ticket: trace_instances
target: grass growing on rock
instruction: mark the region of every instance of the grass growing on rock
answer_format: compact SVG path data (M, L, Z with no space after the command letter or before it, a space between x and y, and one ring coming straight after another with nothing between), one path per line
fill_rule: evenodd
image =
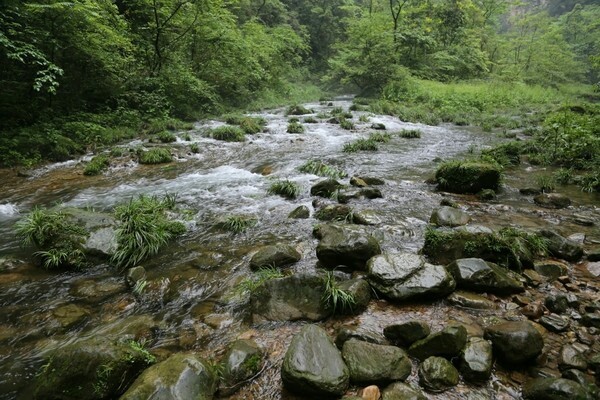
M158 133L156 137L157 140L162 143L171 143L176 141L177 139L175 135L171 132L167 131L163 131L159 133Z
M319 160L310 160L298 168L300 172L312 174L325 177L336 178L342 178L347 177L346 173Z
M296 183L289 180L281 180L272 183L266 192L271 195L278 195L288 199L295 199L300 193L300 187Z
M324 292L322 297L322 301L324 305L332 310L333 314L340 312L342 313L351 311L356 302L354 296L350 293L340 288L338 283L335 278L334 274L330 271L326 271L324 278Z
M355 126L352 121L347 120L349 119L344 118L340 118L339 120L340 126L342 129L347 130L351 130L355 129Z
M240 127L234 126L222 126L209 130L208 135L214 139L223 141L232 142L241 142L245 141L245 136L244 132Z
M304 133L305 129L303 125L299 122L297 121L293 121L288 124L287 129L287 133L294 134L299 134Z
M83 174L87 176L91 176L98 175L103 171L107 169L110 164L108 155L101 154L103 155L98 155L92 158L92 160L88 163L84 169Z
M391 135L388 133L375 132L370 134L369 139L370 140L380 143L388 143L391 139Z
M147 151L144 151L139 154L139 162L142 164L155 164L168 163L172 161L172 157L170 149L164 148L154 148Z
M292 105L286 110L286 115L301 115L310 114L313 112L312 111L300 105Z
M235 295L241 296L254 293L258 289L263 286L266 282L270 280L285 277L282 271L274 267L264 267L253 273L250 277L243 279L237 286L234 291Z
M419 138L421 137L422 133L420 130L416 129L404 129L399 132L399 136L402 138L410 139Z
M346 153L351 153L361 151L377 151L378 149L377 142L371 139L358 139L354 141L344 145L342 151Z
M228 217L220 224L222 228L230 232L235 233L239 233L243 232L248 229L255 226L259 221L254 217L238 215Z

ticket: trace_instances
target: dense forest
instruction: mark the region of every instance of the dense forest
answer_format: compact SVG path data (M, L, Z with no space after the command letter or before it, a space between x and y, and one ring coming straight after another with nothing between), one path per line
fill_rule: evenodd
M325 92L347 92L399 102L417 98L425 82L453 82L477 79L481 83L522 84L565 91L581 91L581 84L596 84L600 78L600 6L595 0L579 1L539 0L368 0L126 0L32 1L2 0L0 20L0 166L33 165L45 159L64 160L87 150L141 134L179 126L182 120L192 120L234 109L251 108L303 100Z

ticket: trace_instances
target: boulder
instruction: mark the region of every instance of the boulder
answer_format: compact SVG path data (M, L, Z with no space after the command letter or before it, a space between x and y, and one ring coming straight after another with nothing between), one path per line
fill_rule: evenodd
M546 238L548 243L548 250L551 255L571 262L577 262L583 257L584 253L583 248L578 244L565 238L553 231L549 230L542 230L538 233L543 237Z
M547 296L544 300L544 304L548 310L554 313L561 314L567 311L569 304L568 300L566 295L561 294L556 295L551 295Z
M361 194L359 195L367 199L372 199L383 198L383 196L380 189L376 188L368 187L364 188L362 188L359 193Z
M405 383L401 382L395 382L384 389L382 395L382 400L426 400L426 398L423 394L420 389L411 386Z
M363 312L367 307L371 299L371 287L365 279L360 278L356 278L343 281L338 284L339 288L352 295L354 302L350 307L340 311L346 314L353 314L357 315Z
M352 176L350 179L350 183L352 186L359 187L366 187L369 185L361 178L356 176Z
M575 369L583 371L587 370L588 365L585 354L585 349L581 349L579 345L575 344L566 344L562 346L559 355L558 360L559 370Z
M524 285L518 280L512 276L511 272L493 263L476 258L459 259L451 263L446 268L453 276L456 281L458 287L473 290L479 292L485 292L497 294L510 294L524 291Z
M455 326L450 326L445 328L441 331L432 334L423 339L414 342L408 349L408 353L413 357L423 360L432 356L453 357L458 356L463 349L467 341L467 331L464 326L459 325Z
M337 193L336 200L337 198L338 203L344 204L348 203L352 200L354 199L358 199L361 197L361 193L360 189L355 188L351 188L349 189L340 189Z
M458 226L465 225L470 221L470 216L465 212L459 209L447 206L443 206L433 211L431 216L429 222L435 225L440 226L454 227Z
M285 387L291 391L302 395L313 396L313 398L328 397L338 397L344 394L349 384L349 372L339 351L323 329L313 325L306 325L294 337L285 355L281 371L282 380Z
M482 338L472 337L468 341L461 354L460 361L460 370L463 377L466 381L481 382L485 381L490 378L493 364L492 343Z
M365 328L361 326L347 325L343 325L337 329L335 343L338 348L342 349L345 342L351 339L356 339L365 342L382 345L387 345L389 344L385 337L379 333Z
M254 340L238 340L231 344L222 362L223 366L221 380L219 388L219 393L224 396L228 396L235 392L240 385L260 372L263 361L263 356L261 350Z
M288 218L297 219L306 219L310 217L310 210L307 206L303 205L294 209L294 210L289 213Z
M250 261L250 268L253 270L257 270L263 267L273 267L277 268L286 266L298 262L301 258L300 253L292 246L285 244L280 244L276 245L272 245L263 247L256 253L252 257Z
M386 130L386 126L382 123L374 123L371 125L371 129L378 130Z
M118 244L117 241L116 227L112 226L107 227L101 227L90 231L89 235L83 245L83 249L87 254L104 258L108 258L112 256L117 249Z
M317 257L322 265L329 267L334 267L342 265L355 269L364 269L367 261L374 256L381 253L381 249L377 240L361 227L349 225L348 226L331 224L325 224L315 228L314 233L320 240L316 250Z
M526 383L523 388L523 398L529 400L589 400L586 390L583 386L576 382L561 378L538 378Z
M411 374L412 364L405 352L398 347L374 344L353 339L345 342L342 351L342 356L349 370L351 382L373 384L386 383L400 380L404 380Z
M495 355L501 360L508 364L518 365L532 361L542 352L544 342L541 334L532 324L527 321L510 321L490 326L485 329L485 338L492 341Z
M558 279L558 277L566 275L568 271L567 265L561 262L556 261L552 260L544 260L540 261L536 261L534 264L534 270L540 275L551 281Z
M433 392L442 392L458 384L459 378L459 374L455 367L446 359L439 357L428 357L419 367L418 373L419 377L419 383L427 390Z
M453 278L443 266L428 264L424 258L418 255L401 253L399 254L385 254L374 257L368 261L367 266L368 273L367 279L373 288L385 298L401 301L416 298L424 298L431 299L448 295L455 289L456 284Z
M317 183L311 187L310 194L313 196L318 196L327 198L331 198L336 192L344 186L334 179L327 179Z
M424 321L417 320L413 320L402 323L386 326L383 331L385 337L392 343L398 345L407 347L418 340L423 339L430 334L430 329L428 324Z
M254 319L259 320L283 321L306 320L316 321L324 319L331 315L331 310L323 304L322 297L325 290L325 284L323 278L315 275L301 274L269 280L251 295L251 307Z
M375 177L363 176L361 177L356 177L360 179L361 179L368 185L374 185L376 186L385 184L385 181L382 179Z
M383 216L375 210L358 210L353 213L352 220L353 223L361 225L377 225L382 223L385 221Z
M212 400L217 387L218 378L207 362L193 354L179 353L171 356L165 360L146 369L119 400L145 400L149 399L180 400L194 399L203 400Z
M538 205L545 208L556 209L566 208L571 205L571 201L568 197L561 194L555 193L542 193L534 196L534 202Z
M353 211L352 208L346 205L338 204L330 204L318 210L314 215L316 219L323 221L347 221L352 222Z
M474 194L486 189L490 189L497 191L500 185L501 175L501 171L499 166L481 162L460 161L462 162L455 162L445 163L438 168L435 175L436 182L438 183L438 189L445 191L456 193L470 193Z
M483 296L468 292L462 291L455 291L447 297L447 301L454 306L471 309L486 310L491 310L497 308L494 302Z

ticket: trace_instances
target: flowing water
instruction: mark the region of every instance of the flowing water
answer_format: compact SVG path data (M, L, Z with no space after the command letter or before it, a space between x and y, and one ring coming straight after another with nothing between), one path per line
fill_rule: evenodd
M324 178L297 171L308 160L319 159L352 175L372 176L384 179L383 199L351 201L354 210L373 210L382 222L372 228L384 252L417 252L422 245L424 229L431 213L443 197L424 181L431 175L440 159L450 159L501 141L498 136L473 129L448 125L433 126L405 123L393 117L369 114L369 123L357 122L362 112L354 112L356 129L350 132L325 121L305 125L305 134L289 134L283 108L258 114L268 121L267 132L249 136L245 143L226 143L203 137L205 129L223 124L217 121L201 121L189 134L200 150L198 154L190 153L182 131L173 147L179 156L175 162L160 166L142 166L128 160L98 177L82 176L83 163L76 161L56 164L34 171L27 179L6 172L0 202L0 399L15 399L41 368L41 354L57 345L94 332L104 326L138 315L149 315L161 328L151 347L158 353L193 350L214 359L222 355L225 344L238 337L253 337L268 350L268 366L260 377L230 398L265 399L294 399L281 386L278 367L292 335L302 323L249 324L231 299L233 289L250 271L247 263L254 250L264 244L283 242L294 244L302 253L302 260L293 267L294 271L314 270L316 241L311 234L316 219L292 220L286 216L299 205L311 206L310 186ZM83 272L48 272L33 266L27 250L20 249L13 226L20 216L37 206L79 207L104 212L141 194L161 195L176 192L178 206L186 210L188 233L144 265L148 271L149 293L136 297L125 287L122 277L108 265L98 265ZM479 223L493 226L519 224L529 228L561 224L569 233L582 232L598 239L597 230L569 225L569 214L541 212L515 190L532 180L530 171L523 170L509 180L497 203L480 204L472 197L456 197ZM442 302L423 305L394 305L376 300L360 317L333 319L323 324L332 332L341 323L367 327L380 332L388 324L414 318L427 319L435 330L454 320L470 325L486 315L453 308ZM489 398L519 398L518 382L496 375L487 385L474 388L462 383L451 391L430 398L484 399ZM404 139L396 135L377 152L342 153L343 144L369 135L371 123L385 123L388 132L415 128L423 131L420 139ZM246 215L258 218L258 225L235 236L213 227L220 218L231 215ZM274 179L289 179L301 185L302 194L294 201L267 194L267 189ZM572 191L578 211L597 217L598 197ZM351 98L338 98L330 105L306 104L317 113L351 106ZM71 306L77 306L75 322L65 327L60 317ZM126 149L148 145L138 141L122 145ZM502 309L491 313L502 314Z

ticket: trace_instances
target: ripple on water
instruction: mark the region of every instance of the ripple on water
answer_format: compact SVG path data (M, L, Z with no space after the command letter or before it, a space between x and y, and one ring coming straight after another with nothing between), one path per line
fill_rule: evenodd
M3 217L10 217L18 215L20 211L18 206L15 204L11 203L8 203L4 204L0 204L0 218Z

